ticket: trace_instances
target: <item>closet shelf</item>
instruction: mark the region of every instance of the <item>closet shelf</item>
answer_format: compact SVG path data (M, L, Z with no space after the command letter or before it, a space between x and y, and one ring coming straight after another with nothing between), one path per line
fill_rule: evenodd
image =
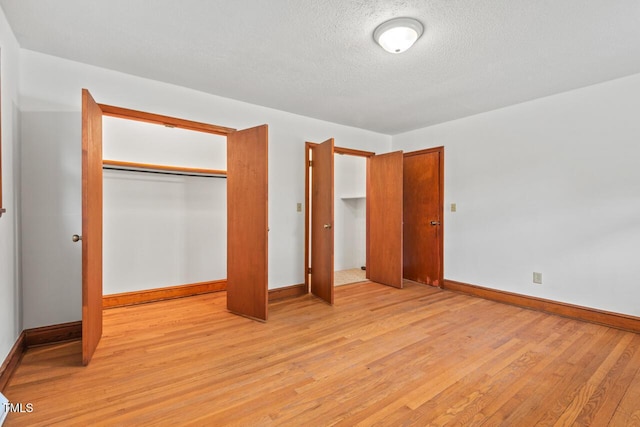
M228 171L209 169L162 165L128 162L113 160L105 160L103 162L103 169L131 171L136 172L145 172L177 175L192 176L215 177L219 177L226 178L227 172Z

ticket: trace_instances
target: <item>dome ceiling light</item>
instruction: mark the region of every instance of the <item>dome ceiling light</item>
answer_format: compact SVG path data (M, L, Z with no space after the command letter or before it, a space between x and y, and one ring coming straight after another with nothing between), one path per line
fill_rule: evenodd
M404 18L394 18L379 25L375 30L373 34L374 39L382 48L391 53L402 53L411 47L422 34L424 29L423 26L417 19L402 17Z

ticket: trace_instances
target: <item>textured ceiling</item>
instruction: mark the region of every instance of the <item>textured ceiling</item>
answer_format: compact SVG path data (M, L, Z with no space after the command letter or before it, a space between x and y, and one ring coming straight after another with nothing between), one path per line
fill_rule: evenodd
M640 72L640 2L636 0L306 0L91 0L0 0L0 4L23 48L204 91L209 93L391 135ZM400 55L388 54L373 42L372 32L379 23L397 16L415 17L425 25L425 33L412 49Z

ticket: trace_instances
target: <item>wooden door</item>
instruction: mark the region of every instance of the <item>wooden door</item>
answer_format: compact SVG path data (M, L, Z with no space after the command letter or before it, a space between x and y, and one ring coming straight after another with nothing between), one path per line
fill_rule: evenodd
M403 153L399 151L386 154L373 156L368 159L367 176L367 278L372 281L402 289L403 267L403 158Z
M227 309L234 313L266 322L268 315L268 125L263 125L253 128L232 132L227 136L227 228Z
M87 90L83 88L82 93L82 357L83 365L88 365L101 338L102 332L102 227L102 190L103 186L102 167L102 111Z
M334 233L333 229L334 219L334 140L330 139L312 148L311 184L311 293L330 304L334 303Z
M441 147L405 154L403 176L404 188L403 277L410 280L434 286L441 286L443 278L443 205L444 149Z

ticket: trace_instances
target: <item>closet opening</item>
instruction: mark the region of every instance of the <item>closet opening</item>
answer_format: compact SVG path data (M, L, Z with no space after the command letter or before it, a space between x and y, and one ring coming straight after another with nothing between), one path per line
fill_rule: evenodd
M115 117L103 117L103 307L132 304L160 299L182 293L191 294L225 290L227 253L226 136L152 124Z
M104 182L103 123L113 118L217 135L226 137L226 179L211 180L205 176L223 176L225 168L208 165L181 166L178 162L184 150L174 151L162 148L161 141L156 140L152 152L145 147L127 146L127 159L113 159L106 173L135 174L137 191L126 185L125 210L151 193L172 197L171 204L165 200L156 203L153 217L137 212L139 227L128 225L132 233L121 233L126 245L140 237L140 231L158 218L177 210L174 201L183 207L205 184L201 181L215 181L226 184L226 240L226 270L226 290L227 310L231 313L266 322L268 314L268 124L240 130L97 103L87 89L82 89L82 235L73 235L73 242L82 242L82 364L88 366L101 339L104 302L103 281L103 204ZM173 230L173 241L155 246L152 255L136 253L132 256L154 258L153 265L161 265L166 252L172 253L174 246L182 246L186 240L200 240L199 231L190 231L184 223L181 230ZM182 285L174 286L166 297L187 296L213 283L209 280L186 286L196 286L184 295ZM213 260L199 258L198 254L183 261L187 266L177 273L185 274L195 264L211 264ZM171 184L168 191L155 189L159 177ZM158 290L135 291L145 299ZM207 229L216 228L216 217L207 220ZM196 215L201 212L201 204L195 196ZM185 190L185 180L194 181L189 190ZM183 216L181 222L199 222ZM155 141L147 135L140 140ZM114 166L128 171L113 171ZM150 232L145 238L157 238ZM107 148L106 155L111 156L111 148ZM164 159L154 158L149 156L164 156ZM143 155L145 160L134 157ZM216 242L206 241L207 246Z
M333 138L321 144L306 142L305 175L306 182L305 227L305 284L312 293L332 305L334 287L368 280L366 269L368 256L367 245L367 181L368 159L375 153L333 146Z

